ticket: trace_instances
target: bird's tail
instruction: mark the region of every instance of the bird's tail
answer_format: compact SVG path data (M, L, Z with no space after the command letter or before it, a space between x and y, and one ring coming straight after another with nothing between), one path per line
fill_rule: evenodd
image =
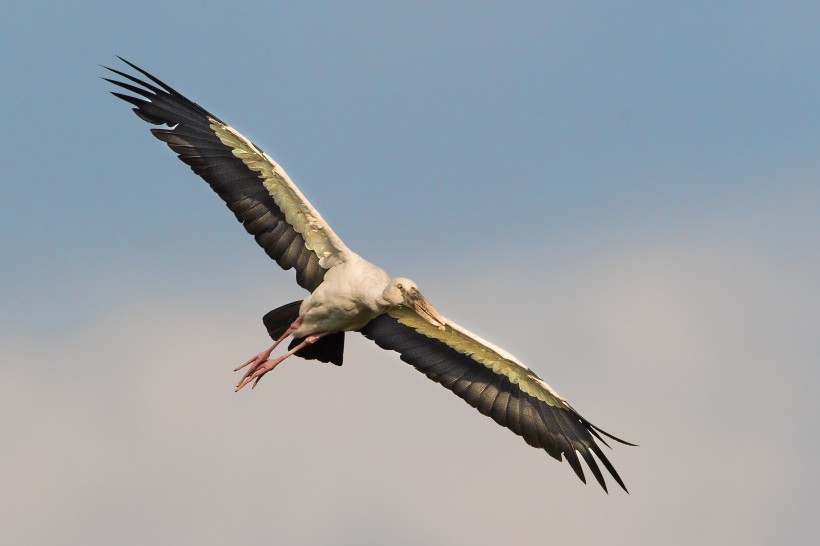
M344 341L344 331L326 335L313 344L305 347L294 355L309 360L318 360L322 362L329 362L339 366L343 363ZM277 340L299 316L299 311L302 301L299 300L270 311L263 318L263 323L272 339ZM303 340L302 338L295 338L290 342L289 349L291 349Z
M267 313L263 318L263 323L267 330L271 338L275 341L285 332L298 317L302 299L282 306Z

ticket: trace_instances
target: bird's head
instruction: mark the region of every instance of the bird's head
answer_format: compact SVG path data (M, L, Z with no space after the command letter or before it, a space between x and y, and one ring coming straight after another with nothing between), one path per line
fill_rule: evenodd
M399 278L392 279L383 292L383 297L393 308L405 306L412 308L418 315L435 327L443 329L445 321L426 299L418 290L414 282L410 279L398 277Z

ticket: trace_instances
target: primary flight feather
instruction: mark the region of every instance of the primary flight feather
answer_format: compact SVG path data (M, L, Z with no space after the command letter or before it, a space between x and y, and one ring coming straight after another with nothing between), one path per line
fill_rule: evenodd
M532 445L541 448L559 461L565 458L581 480L586 481L579 454L604 490L608 489L598 461L625 491L625 485L597 442L607 445L602 435L624 444L633 445L609 434L587 421L559 394L519 360L441 316L408 278L393 278L346 247L273 159L227 124L138 66L121 59L145 79L114 69L106 68L124 80L104 78L129 93L111 92L134 106L134 112L150 124L167 127L150 130L210 185L269 256L285 269L295 268L297 283L310 292L303 300L284 305L268 313L262 320L275 343L237 368L248 368L236 386L237 391L251 383L254 388L261 378L290 355L342 365L345 331L358 331L384 349L397 351L402 359ZM287 352L271 360L272 351L286 338L291 338Z

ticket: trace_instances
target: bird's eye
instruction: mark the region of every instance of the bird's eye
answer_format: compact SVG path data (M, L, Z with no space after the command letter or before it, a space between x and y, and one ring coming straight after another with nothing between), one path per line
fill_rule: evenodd
M396 285L397 289L402 290L403 290L403 285L400 283L399 283Z

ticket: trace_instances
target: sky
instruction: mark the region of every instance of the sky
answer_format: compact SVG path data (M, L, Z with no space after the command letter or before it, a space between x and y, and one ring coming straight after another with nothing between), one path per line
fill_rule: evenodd
M277 543L295 545L606 544L806 544L817 535L820 354L820 107L820 9L815 2L427 2L82 2L5 6L0 43L3 82L0 195L0 524L5 540L17 545ZM593 423L640 446L617 446L608 454L631 492L581 484L566 463L557 463L358 334L349 335L342 368L294 359L280 366L253 391L234 394L235 367L270 343L260 319L269 310L304 296L293 277L267 258L222 204L109 90L102 65L123 68L116 54L141 65L248 136L279 162L348 246L393 274L412 278L441 313L524 360Z

